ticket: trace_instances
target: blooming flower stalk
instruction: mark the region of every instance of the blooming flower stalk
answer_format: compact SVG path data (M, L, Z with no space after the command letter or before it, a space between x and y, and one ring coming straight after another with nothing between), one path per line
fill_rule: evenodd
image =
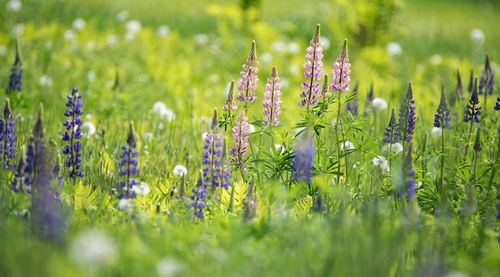
M399 115L399 121L400 139L404 142L412 142L415 127L416 115L415 101L413 97L413 87L410 81L406 95L402 101L400 110Z
M323 83L322 88L320 93L320 97L322 101L323 101L332 95L329 89L329 82L328 78L329 78L327 74L325 74L323 78Z
M434 118L434 127L445 129L451 129L452 125L451 124L451 119L449 109L446 100L445 92L444 91L444 85L442 88L440 103Z
M332 90L335 91L343 92L349 89L351 66L348 56L347 44L347 40L344 40L339 58L335 62L333 70L332 69L333 74L333 78L331 86Z
M248 108L248 104L253 103L257 98L255 93L257 86L258 78L257 74L258 70L258 62L256 52L256 48L255 41L252 41L252 44L249 56L248 56L246 64L243 64L242 69L240 73L241 78L238 83L238 91L239 89L238 100L245 104L245 110L249 109Z
M232 130L233 132L234 145L233 146L230 153L233 159L239 166L243 175L245 168L245 157L247 153L247 150L249 146L249 134L250 126L247 117L243 111L239 113L239 114L236 120L235 125Z
M411 200L415 198L416 192L416 182L415 177L416 173L413 165L412 150L412 144L410 143L408 148L408 152L403 161L403 168L405 191L405 195L407 199Z
M217 110L214 110L213 118L212 122L211 129L206 135L204 139L205 143L203 149L203 158L202 181L204 186L207 187L211 186L213 190L223 185L223 167L222 163L223 147L222 136L219 131L218 124L218 119Z
M68 169L68 175L73 180L73 184L75 183L77 177L83 177L84 175L82 171L82 158L81 153L82 145L79 140L83 137L81 129L83 122L80 117L84 114L82 109L83 105L82 97L78 92L78 88L73 88L71 94L67 96L66 108L69 108L65 111L64 115L69 118L64 124L65 130L64 134L62 135L62 139L66 144L63 149L63 152L66 157L65 165Z
M304 64L304 68L305 70L303 76L307 80L303 82L302 87L304 90L300 95L302 99L299 105L303 107L306 106L309 110L309 107L318 103L318 99L321 93L320 90L320 86L319 82L322 75L323 61L323 49L321 45L320 38L320 25L318 24L316 28L315 35L311 41L309 46L306 51L306 61Z
M309 130L307 133L303 134L297 142L295 151L295 155L293 165L293 174L292 176L293 180L306 182L308 184L310 192L312 193L312 189L311 185L312 181L312 174L315 150L311 132Z
M266 88L264 95L265 98L263 103L264 109L263 115L265 116L264 124L268 126L278 126L280 123L278 117L281 113L281 95L279 79L277 68L273 67L271 75L267 81Z
M200 219L204 219L205 217L204 209L206 208L207 187L205 186L203 181L203 177L200 177L199 181L198 179L197 187L192 190L193 194L191 197L192 203L191 201L190 207L194 209L194 216Z
M494 74L490 61L488 54L486 57L484 69L483 74L480 79L479 86L479 93L483 94L492 95L494 90Z
M14 192L19 193L25 192L31 194L32 190L31 184L32 184L33 167L34 157L34 151L33 138L31 138L28 145L28 149L26 154L24 154L24 151L21 151L21 155L18 164L17 164L15 176L12 182L12 188Z
M224 112L231 113L237 110L237 107L236 102L234 99L234 81L231 81L228 93L226 99L225 105L223 106L223 110Z
M9 76L9 80L7 89L7 93L17 92L21 92L22 88L23 73L22 64L22 63L19 52L17 40L15 43L15 60L12 66L11 71Z
M6 99L5 103L4 112L3 111L4 117L2 121L0 118L0 152L2 156L3 167L8 170L14 170L14 164L12 160L15 158L15 146L14 144L16 140L15 133L15 124L14 117L10 105L9 99Z
M393 144L398 142L399 140L399 128L398 123L397 123L394 109L392 109L392 111L388 127L385 129L384 136L384 140L382 140L386 143Z
M135 132L134 133L133 123L131 123L127 140L127 145L122 146L122 152L120 157L121 159L118 165L120 168L119 176L125 177L125 181L119 182L117 188L119 193L118 196L119 199L128 199L135 198L136 194L134 188L138 184L137 180L132 177L139 174L138 163L138 156Z
M471 124L476 123L480 123L481 107L479 107L478 84L478 79L476 76L474 83L474 88L472 92L470 100L466 107L464 119L464 122L471 122Z

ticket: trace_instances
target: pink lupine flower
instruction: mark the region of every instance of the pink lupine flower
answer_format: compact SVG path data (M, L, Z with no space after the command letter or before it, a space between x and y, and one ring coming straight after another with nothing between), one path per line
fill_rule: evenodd
M333 91L338 91L342 92L348 90L349 90L350 75L351 69L351 65L349 62L347 47L347 40L344 40L340 56L336 61L332 70L333 74L333 78L331 87Z
M239 164L242 169L245 169L244 158L247 153L247 149L249 145L249 133L250 125L246 116L242 110L239 114L236 120L235 124L233 128L233 133L234 145L231 151L231 155L235 161Z
M272 72L270 77L267 81L266 88L264 95L265 99L263 103L264 108L265 124L269 126L279 126L279 121L277 116L281 113L281 94L280 87L279 78L276 67L273 67Z
M310 44L306 51L306 61L304 65L305 70L303 75L306 80L302 85L304 90L301 94L302 99L299 105L308 107L311 105L316 105L320 94L320 79L322 75L323 60L323 49L320 42L320 25L318 24L316 28L316 31L314 36L310 43Z
M241 78L238 83L238 88L239 92L238 96L238 100L242 102L246 105L249 103L253 103L256 99L255 90L256 92L258 77L257 78L258 67L258 63L256 53L255 41L252 41L251 49L246 64L243 64L241 73L240 71Z

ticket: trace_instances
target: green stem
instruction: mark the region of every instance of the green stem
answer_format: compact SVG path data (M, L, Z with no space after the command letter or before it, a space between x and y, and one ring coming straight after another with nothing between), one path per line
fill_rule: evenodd
M446 194L444 188L444 165L445 159L444 142L445 128L442 128L441 141L441 156L440 175L440 189L442 204L443 210L446 206Z
M341 157L340 142L340 137L339 132L341 104L340 101L341 93L339 89L338 91L338 97L337 102L338 102L337 106L338 110L337 113L337 117L335 126L335 130L337 142L337 150L338 156L337 163L337 182L340 186Z

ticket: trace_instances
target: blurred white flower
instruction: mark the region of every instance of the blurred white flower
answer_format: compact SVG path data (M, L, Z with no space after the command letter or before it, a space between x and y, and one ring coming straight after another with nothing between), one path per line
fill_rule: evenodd
M435 137L440 137L442 134L442 128L437 127L433 127L431 131L431 135Z
M472 42L479 44L483 44L485 39L485 35L483 31L479 29L472 29L470 35L470 39L471 37Z
M64 34L64 39L67 40L71 41L75 40L77 35L76 34L73 30L66 30Z
M347 140L345 142L340 144L341 151L344 151L344 149L349 150L353 150L355 149L354 145L351 141Z
M168 257L160 260L157 265L157 268L156 268L158 276L163 277L173 277L177 276L182 275L183 272L185 267L182 263L174 258Z
M386 153L389 151L389 146L391 146L391 151L393 154L397 154L403 151L403 147L401 143L395 143L391 144L387 143L382 147L382 151Z
M442 57L440 55L436 54L431 56L430 61L433 65L437 65L441 64L442 61Z
M130 13L126 10L123 10L119 12L118 11L117 18L119 21L124 21L128 18L129 14Z
M125 36L125 39L128 41L130 41L134 40L137 34L138 33L131 32L127 32Z
M298 75L300 72L300 67L298 65L294 64L292 65L290 65L289 70L289 72L293 75Z
M94 50L96 45L95 42L96 41L91 40L87 42L87 49L90 50Z
M150 188L148 184L144 182L140 182L140 183L132 187L132 191L136 193L138 195L146 195L150 192Z
M205 140L206 140L208 133L209 132L203 132L202 135L202 139Z
M389 171L390 168L389 167L388 161L382 156L378 156L374 158L373 157L372 163L376 166L380 167L382 171Z
M321 46L326 50L327 49L329 49L330 45L330 40L326 37L321 36L320 39Z
M88 120L91 120L92 116L89 112L85 117L87 121Z
M117 35L109 35L107 39L107 41L108 45L112 46L117 44L119 39Z
M86 121L82 124L82 128L85 138L88 138L96 134L96 128L94 124L90 121Z
M175 113L165 105L165 103L158 101L159 102L155 102L153 106L153 112L157 113L160 117L162 119L167 121L171 121L175 119Z
M75 262L84 268L95 269L110 262L115 257L117 250L116 244L112 237L101 231L94 229L82 231L72 243L70 247L70 255Z
M19 12L21 10L22 6L22 4L20 0L11 0L7 2L7 10L13 12Z
M165 126L163 122L159 122L157 126L159 130L160 129L161 130L165 128Z
M280 82L281 88L288 88L289 84L289 80L285 78L280 78Z
M173 170L174 175L181 177L187 174L187 169L183 165L179 164L175 166Z
M51 77L47 75L44 75L40 77L39 81L41 86L44 87L52 87L53 81Z
M86 25L86 21L84 19L80 18L76 18L73 22L72 25L73 29L78 30L76 31L80 31L84 29Z
M158 101L153 104L153 112L158 113L159 113L163 110L167 108L166 104L165 103L161 101Z
M249 124L249 133L254 133L256 131L256 127L252 124Z
M289 53L295 54L299 52L300 48L300 46L295 42L291 42L287 45L287 49Z
M4 45L0 45L0 56L5 56L7 54L7 50L8 50L6 46Z
M268 52L263 53L260 57L262 62L265 63L270 63L272 60L272 54Z
M274 42L271 46L272 50L278 52L282 53L283 52L286 50L286 44L282 41L276 41L278 42Z
M388 105L385 99L376 97L378 98L374 98L372 102L373 108L378 111L384 110L387 109Z
M163 38L167 37L170 33L170 27L166 25L161 25L163 26L158 27L157 31L157 35L162 38Z
M87 76L88 80L92 82L93 81L96 79L96 73L93 71L89 71L87 74Z
M401 54L402 50L402 49L399 43L395 42L389 42L387 46L387 52L389 56L397 56Z
M20 36L23 32L24 34L24 25L21 23L19 23L15 25L14 26L12 30L12 33L16 36Z
M121 198L118 204L118 209L124 211L128 212L132 212L134 208L134 204L132 200L133 199L127 199L123 198L122 200Z
M141 30L142 26L141 23L137 20L129 20L126 24L126 26L127 32L132 33L137 33Z
M209 38L208 35L201 33L194 36L195 43L201 45L206 45L204 44L208 43Z
M150 142L153 138L154 137L153 133L149 132L147 132L144 134L144 138L146 142Z

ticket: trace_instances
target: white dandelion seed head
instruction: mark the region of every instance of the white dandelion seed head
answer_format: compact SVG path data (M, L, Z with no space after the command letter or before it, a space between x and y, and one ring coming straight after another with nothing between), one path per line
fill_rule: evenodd
M85 268L90 267L88 268L94 269L98 268L108 263L116 256L117 248L115 241L107 234L101 231L94 229L89 229L81 232L72 243L70 247L70 256L76 263Z
M94 124L90 121L85 121L82 125L82 129L84 132L84 134L85 138L89 138L96 134L96 128Z
M113 46L117 44L119 40L119 37L116 35L109 35L107 38L107 43L109 46Z
M135 206L133 202L133 199L127 199L123 198L122 200L121 198L118 204L118 209L122 211L128 212L132 212Z
M64 34L64 39L70 41L74 41L76 39L77 35L75 32L76 31L70 30L66 30Z
M431 135L435 137L440 137L442 134L442 128L437 127L433 127L431 131Z
M132 187L132 191L136 193L138 195L146 195L150 192L150 188L148 184L144 182L140 182L140 183Z
M173 170L174 175L181 177L186 175L187 173L187 168L184 166L180 164L179 164L175 166Z
M195 43L199 45L204 45L208 43L209 39L208 35L201 33L200 34L196 34L194 37Z
M124 21L128 18L129 14L130 13L126 10L121 10L121 11L117 13L117 19L120 21Z
M7 2L7 10L11 12L19 12L21 9L22 8L22 4L20 0L11 0Z
M165 25L161 25L163 26L158 27L157 31L157 35L162 38L165 38L169 35L171 30L169 26Z
M386 49L389 56L397 56L401 54L402 53L402 49L400 44L396 42L391 42L387 44L387 49Z
M292 54L296 54L300 51L300 47L298 43L294 42L289 42L291 43L288 43L287 47L287 51Z
M176 259L171 257L168 257L161 259L158 263L156 268L158 276L163 277L170 277L181 276L185 269L185 265Z
M380 168L381 170L386 172L390 170L388 162L383 156L376 156L378 157L373 158L372 163L376 166Z
M485 35L483 31L479 29L472 29L470 33L470 37L472 41L473 42L477 44L483 44L485 40Z
M51 77L47 75L44 75L40 77L39 81L41 86L44 87L52 87L53 81Z
M73 20L72 26L74 30L80 31L84 29L86 25L86 21L84 19L80 18L75 18L77 19Z
M137 20L130 20L126 22L126 28L128 33L132 33L134 34L138 33L141 29L142 27L141 23Z
M441 55L437 54L435 54L431 56L430 59L431 64L436 65L438 65L442 63L442 59Z
M325 50L330 48L330 40L326 37L321 36L320 39L320 43L321 45Z
M375 110L379 111L387 109L388 105L385 99L377 97L378 98L374 98L372 102L372 105Z

